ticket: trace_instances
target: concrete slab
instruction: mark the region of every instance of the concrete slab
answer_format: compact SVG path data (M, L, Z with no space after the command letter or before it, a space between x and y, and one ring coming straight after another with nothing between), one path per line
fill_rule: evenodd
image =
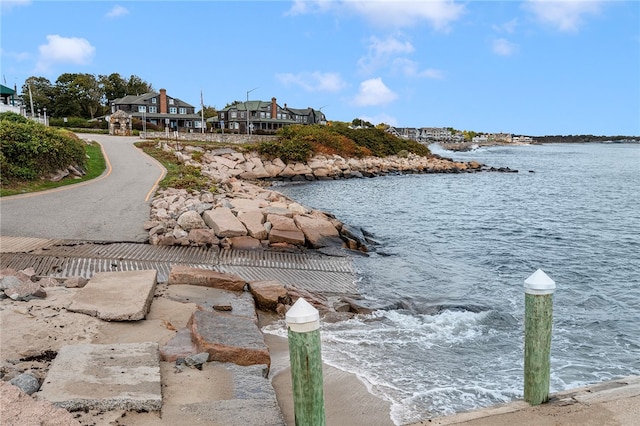
M69 311L87 314L108 321L134 321L144 319L149 310L157 282L157 270L144 270L142 271L104 272L95 274L74 298L67 308Z
M231 373L233 384L233 399L228 399L181 405L181 412L195 414L200 419L206 420L210 424L230 426L261 425L268 426L285 426L284 419L276 398L276 394L270 381L266 376L267 365L238 366L234 364L224 363L213 363L222 366Z
M165 291L164 297L178 302L187 303L193 303L206 310L222 310L231 315L248 317L257 322L254 299L249 292L238 293L238 292L209 287L205 287L194 285L169 285Z
M206 352L210 354L209 361L230 362L245 366L259 364L270 365L270 357L268 349L264 341L264 337L254 321L249 318L214 312L196 311L193 315L188 325L192 333L192 339L200 352Z
M60 407L73 411L92 409L111 410L159 411L162 406L160 366L158 344L154 342L144 343L99 345L93 344L68 345L61 348L51 366L40 391L35 394L37 398L47 400Z

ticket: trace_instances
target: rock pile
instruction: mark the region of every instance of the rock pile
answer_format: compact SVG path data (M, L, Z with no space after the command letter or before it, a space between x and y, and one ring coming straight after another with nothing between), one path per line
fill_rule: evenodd
M488 168L477 162L457 162L437 156L424 157L409 153L385 157L344 158L337 155L315 155L307 163L297 162L285 163L279 158L269 160L260 156L257 152L240 152L230 148L206 150L200 147L186 146L177 151L166 143L159 143L159 147L174 154L181 163L200 168L202 173L218 184L220 193L216 194L208 192L192 193L182 190L169 189L159 191L152 203L150 219L145 225L151 245L168 245L217 246L223 248L252 249L269 248L318 248L340 246L353 250L367 251L368 241L361 231L347 226L328 213L307 208L275 191L266 189L259 182L280 180L291 181L305 181L372 177L398 173L453 173L486 171L512 171Z
M151 244L166 245L215 246L245 250L267 248L299 248L303 247L315 249L346 245L349 249L366 251L366 241L356 232L349 232L335 217L327 213L307 208L279 193L236 178L229 178L220 187L222 193L216 194L208 192L189 193L185 190L168 189L159 191L151 204L150 220L143 225L148 232Z
M302 181L372 177L398 173L449 173L474 172L488 169L478 162L457 162L437 156L423 157L412 153L383 157L344 158L338 155L316 155L306 162L293 162L285 163L279 158L269 160L262 157L256 151L244 153L228 148L206 151L198 147L187 147L182 151L175 151L164 143L163 149L173 152L180 162L201 168L203 174L218 182L223 182L233 177L245 180L279 180ZM192 155L197 151L199 155Z
M18 271L10 268L0 269L0 299L8 298L18 301L28 301L37 298L46 298L47 294L45 289L48 287L54 287L61 286L69 288L80 288L85 286L88 280L81 277L71 277L64 279L58 279L50 277L46 277L40 278L36 276L33 267Z

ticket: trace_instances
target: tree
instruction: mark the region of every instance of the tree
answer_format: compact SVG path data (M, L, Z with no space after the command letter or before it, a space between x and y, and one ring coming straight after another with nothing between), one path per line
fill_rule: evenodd
M204 106L203 111L204 109L204 118L205 120L212 117L216 117L218 114L217 110L216 110L215 106ZM198 115L202 114L201 113L202 109L197 112Z
M56 81L54 89L54 96L52 116L61 117L81 117L81 108L78 101L79 99L78 87L74 83L75 75L77 74L65 73L60 75Z
M46 108L50 111L52 111L54 92L54 88L49 80L43 77L30 76L32 77L27 78L22 88L22 98L27 108L29 109L31 105L31 101L33 101L34 112L37 112L37 110ZM30 96L29 87L31 90L32 99Z
M99 84L94 75L90 74L77 74L74 80L74 84L78 86L78 93L80 106L82 111L83 117L93 119L101 106L101 101L103 97L103 92L101 89Z
M98 80L100 86L104 96L102 101L104 105L108 105L109 102L123 97L127 94L127 87L128 83L127 80L121 77L119 73L113 73L109 75L99 75Z
M139 77L135 75L131 75L127 82L126 94L131 95L139 95L153 91L152 85L143 80Z

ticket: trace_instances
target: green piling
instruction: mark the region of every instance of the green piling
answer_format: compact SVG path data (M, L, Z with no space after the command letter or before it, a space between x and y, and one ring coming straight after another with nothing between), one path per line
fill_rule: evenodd
M525 281L525 333L524 366L524 398L530 405L539 405L549 400L550 376L550 356L551 334L552 329L553 293L555 289L555 282L539 269Z
M295 426L325 426L325 419L321 349L319 323L319 312L301 297L286 314L286 320L288 328L288 336L295 419Z

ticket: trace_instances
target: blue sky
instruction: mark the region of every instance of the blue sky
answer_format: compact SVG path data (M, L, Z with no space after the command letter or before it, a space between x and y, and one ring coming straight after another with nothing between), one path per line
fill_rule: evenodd
M537 136L561 134L640 135L640 1L375 1L129 1L52 1L1 0L1 60L2 82L20 88L28 76L46 77L53 83L62 72L76 73L136 75L153 85L154 89L166 88L169 94L199 107L202 90L205 104L220 108L235 100L246 100L248 90L250 100L277 98L277 103L295 108L320 107L330 120L350 121L355 118L402 127L450 127L481 132L504 132Z

